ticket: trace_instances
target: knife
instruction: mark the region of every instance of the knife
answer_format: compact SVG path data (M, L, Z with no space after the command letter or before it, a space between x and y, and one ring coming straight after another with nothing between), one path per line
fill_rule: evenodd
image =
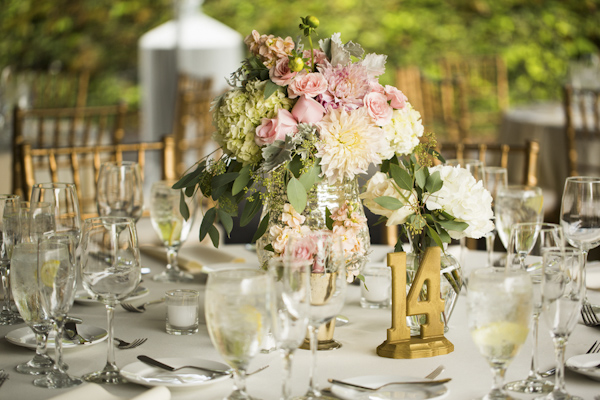
M380 389L385 386L392 385L412 384L413 385L434 385L441 384L449 382L452 378L445 378L447 379L435 380L407 381L401 382L390 382L380 386L376 387L369 387L333 379L328 379L329 382L336 385L340 385L368 391L376 391Z

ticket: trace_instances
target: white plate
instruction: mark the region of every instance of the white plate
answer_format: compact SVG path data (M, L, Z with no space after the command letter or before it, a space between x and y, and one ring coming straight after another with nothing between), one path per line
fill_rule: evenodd
M91 342L79 343L79 341L72 341L66 338L63 338L63 348L66 349L94 345L108 339L107 331L101 328L83 324L78 324L77 329L78 333L87 339L91 340ZM32 349L36 349L36 337L33 331L28 327L23 327L9 332L5 335L6 340L13 344ZM55 345L54 338L56 332L52 331L49 336L47 346L54 349Z
M600 368L592 368L600 364L600 354L596 353L591 354L584 354L572 357L567 360L566 365L569 369L573 371L581 374L591 378L592 379L600 381Z
M397 399L401 398L420 399L440 399L446 396L448 392L447 388L444 384L434 385L412 385L408 384L394 385L387 386L377 391L363 391L346 386L338 385L333 384L331 388L332 393L341 398L347 400L370 399ZM414 377L386 375L388 376L376 375L378 376L363 376L345 379L343 381L360 385L369 386L379 386L391 382L423 381L427 379Z
M216 375L213 377L211 373L193 369L183 369L178 371L172 372L148 365L140 361L126 365L121 369L121 373L125 378L131 382L140 384L146 386L165 386L171 388L189 387L206 385L229 379L230 375ZM193 365L220 370L229 370L228 366L219 362L195 358L158 358L157 360L176 368L180 366L189 365Z
M75 298L75 302L83 304L100 304L100 302L92 297L86 290L80 290L76 292ZM129 301L145 297L149 294L149 289L142 286L138 286L133 293L124 300Z

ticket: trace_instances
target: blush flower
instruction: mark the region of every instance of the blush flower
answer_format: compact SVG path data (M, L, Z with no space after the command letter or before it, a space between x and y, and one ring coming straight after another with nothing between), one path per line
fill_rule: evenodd
M334 66L330 65L322 69L322 73L327 81L328 85L327 91L321 95L321 101L325 108L329 106L333 108L344 107L347 111L355 110L363 105L363 99L369 92L369 76L366 68L360 64L350 64L348 65L338 65Z
M404 93L399 90L395 87L388 85L386 85L384 89L386 94L387 98L390 102L391 107L395 109L402 109L405 107L408 100Z
M303 95L300 98L294 106L291 112L295 119L300 123L315 123L321 121L325 112L325 108L319 103L313 99Z
M391 122L393 113L393 109L388 104L386 96L380 93L375 92L371 92L364 97L364 105L367 110L369 115L374 121L376 125L381 126L387 125Z
M269 76L271 80L276 84L280 86L285 86L289 85L292 80L297 74L297 72L291 71L289 67L289 59L286 57L277 60L274 67L269 70Z
M283 212L281 216L282 222L293 228L297 228L304 223L306 217L300 214L295 210L291 204L285 203L283 208Z
M293 99L303 95L313 98L323 93L327 90L327 81L321 73L301 73L295 77L288 87L288 96Z

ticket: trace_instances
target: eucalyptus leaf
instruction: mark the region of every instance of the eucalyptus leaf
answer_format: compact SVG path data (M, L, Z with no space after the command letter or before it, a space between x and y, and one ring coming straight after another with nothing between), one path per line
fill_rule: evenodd
M263 236L263 235L266 231L269 221L269 213L266 213L266 214L262 219L252 240L252 242L256 242L259 238Z
M221 209L218 209L218 215L219 219L225 230L228 236L228 238L233 228L233 221L232 217L228 213Z
M416 170L415 173L415 177L416 183L419 188L424 189L426 184L427 179L429 175L429 173L428 168L422 166Z
M287 187L287 193L288 199L290 203L296 212L301 213L303 212L306 206L307 202L307 192L302 184L299 180L293 177L289 181Z
M188 206L185 201L185 196L183 192L180 193L179 209L182 216L185 220L189 220L190 214ZM195 201L194 199L191 201Z
M258 212L262 207L262 203L260 199L260 193L256 192L246 201L240 220L240 226L245 226L252 221L253 218Z
M427 225L428 231L428 236L435 241L435 242L440 248L443 247L443 243L441 239L436 230L431 227L432 226Z
M270 79L266 81L266 83L264 91L264 99L267 99L281 87L270 80ZM268 75L268 70L267 73Z
M290 162L287 167L290 172L297 178L300 176L300 171L302 167L302 161L299 156L295 156Z
M248 165L243 167L238 176L234 181L234 183L232 189L232 195L235 195L241 192L247 185L250 180L250 166Z
M458 221L452 220L438 220L437 222L444 228L447 230L451 230L461 232L468 228L468 224L465 222Z
M332 230L333 230L333 220L331 217L332 214L329 208L327 206L325 211L326 221L326 225L327 229Z
M216 217L216 209L217 208L213 207L208 210L207 211L204 216L201 223L199 235L199 240L202 241L206 236L213 225L215 221Z
M427 177L427 182L425 186L426 191L430 193L434 193L438 191L442 188L443 184L439 171L435 171L433 174L429 175L428 179Z
M401 201L396 198L389 196L382 196L380 197L374 198L375 203L387 209L392 210L396 210L400 208L404 205Z
M318 180L318 176L320 173L320 168L318 165L314 165L307 171L299 177L300 182L302 183L306 191L309 192L313 187Z
M390 164L390 172L392 177L397 185L402 189L411 191L413 188L413 181L409 173L403 168L395 164Z
M222 186L226 185L233 181L239 176L239 172L228 172L223 174L214 176L211 181L211 186L212 184L213 188L218 188Z
M219 248L220 236L218 229L213 225L210 225L208 232L208 233L215 248Z

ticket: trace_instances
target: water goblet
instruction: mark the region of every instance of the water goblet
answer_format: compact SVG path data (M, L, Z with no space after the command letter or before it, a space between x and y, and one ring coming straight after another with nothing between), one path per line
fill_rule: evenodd
M246 390L246 371L251 360L260 352L261 342L266 335L270 322L270 300L271 292L270 278L266 272L256 269L242 268L240 269L223 269L209 274L206 286L205 303L205 314L208 331L213 344L227 363L233 370L234 390L226 399L251 399Z
M295 351L302 343L306 335L310 302L310 276L311 266L306 259L300 258L286 252L283 257L270 259L268 270L273 283L272 314L272 330L277 346L281 351L283 363L283 379L281 395L281 400L286 400L291 398L292 377L291 373L292 359Z
M585 293L585 256L582 250L570 248L562 249L551 249L544 253L544 262L542 278L542 298L545 318L555 345L556 359L556 372L554 389L543 399L550 400L583 400L579 397L570 395L566 392L564 379L565 367L565 349L570 335L577 323Z
M308 332L310 340L311 364L308 390L300 399L313 399L322 397L317 384L317 363L318 335L320 327L333 321L343 308L347 288L346 265L340 236L326 231L313 231L304 235L292 236L284 251L298 258L304 257L309 263L311 267L310 282L310 299ZM334 341L328 349L335 349L342 345Z
M475 270L469 277L467 295L467 302L468 324L472 338L480 353L489 363L493 376L493 382L491 390L483 399L512 399L503 387L506 368L518 352L528 335L532 312L532 287L531 280L527 272L520 270L488 268Z
M564 237L562 228L559 224L543 223L519 223L513 227L509 241L508 256L508 268L517 263L519 268L528 272L532 280L533 294L532 345L532 354L529 374L526 379L507 383L504 387L509 390L524 393L549 393L554 386L540 375L538 364L538 334L539 320L542 309L542 302L541 287L543 264L543 254L550 249L564 249Z
M81 245L82 254L81 259L81 275L84 288L93 296L105 305L107 311L108 329L107 362L103 370L85 375L83 379L90 382L115 384L127 382L121 375L115 361L113 341L114 337L113 326L114 310L120 301L130 295L140 282L141 278L140 256L136 229L134 220L126 217L99 217L85 220L83 225Z
M189 217L185 220L180 211L180 199L182 195L182 190L172 189L172 183L165 181L154 182L151 189L150 212L152 225L167 250L167 263L166 270L153 277L153 280L164 282L188 282L193 280L193 276L179 269L177 261L177 257L179 249L186 239L189 233L195 217L197 202L194 197L184 197L186 203L189 211Z
M587 263L587 256L589 251L600 244L600 178L584 176L568 177L565 183L561 204L560 223L564 230L565 238L571 246L578 248L584 253L584 262ZM593 307L595 312L599 311L600 307L595 305ZM589 303L586 296L584 298L584 304Z
M53 322L56 328L55 345L55 359L54 368L43 377L34 380L34 386L50 388L67 388L82 384L83 380L70 376L65 370L63 361L62 340L67 314L72 306L74 299L76 279L75 262L75 243L73 237L68 235L55 235L39 241L38 248L37 286L41 299L42 308Z
M13 312L10 297L11 299L10 281L9 277L10 261L12 250L16 237L17 232L13 229L11 232L10 224L11 210L16 210L21 196L9 194L0 194L0 271L2 283L3 299L2 309L0 313L0 325L11 325L22 322L22 320L18 312Z
M489 191L493 199L492 206L493 208L496 199L498 190L507 186L508 185L507 174L507 169L502 167L491 167L485 166L483 169L483 174L484 178L483 180L485 188ZM497 233L495 227L493 230L485 235L486 241L486 247L488 259L488 266L493 266L494 244Z
M36 353L32 359L16 366L17 372L34 375L50 373L53 369L54 362L47 354L47 339L52 327L52 323L42 305L41 295L37 288L38 248L37 243L16 243L12 251L11 264L13 268L10 274L12 291L17 308L23 319L36 335Z
M136 223L143 214L143 185L140 167L138 163L126 161L120 162L106 162L102 164L99 172L97 186L97 204L99 216L128 217L132 218Z
M512 227L517 223L528 222L542 222L543 218L543 197L541 188L521 185L509 185L499 189L495 201L495 222L498 235L505 249L509 249L509 240Z

